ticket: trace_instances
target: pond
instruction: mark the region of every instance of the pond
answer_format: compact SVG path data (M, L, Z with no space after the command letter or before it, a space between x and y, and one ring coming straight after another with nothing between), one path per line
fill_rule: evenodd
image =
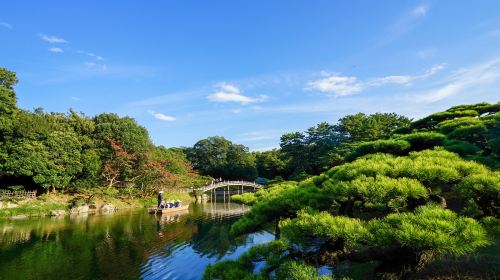
M219 260L236 258L255 244L264 243L274 238L272 232L266 231L233 238L229 236L229 227L243 213L249 210L247 206L231 203L209 203L202 205L192 204L189 210L175 214L151 215L145 209L135 210L123 210L107 215L96 215L56 218L37 218L22 220L0 220L0 279L200 279L206 266Z

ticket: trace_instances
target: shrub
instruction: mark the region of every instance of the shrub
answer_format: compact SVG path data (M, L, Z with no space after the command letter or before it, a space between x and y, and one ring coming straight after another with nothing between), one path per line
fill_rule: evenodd
M366 227L370 234L369 243L376 246L387 246L398 244L399 246L409 248L415 251L431 251L438 254L443 254L462 255L473 251L489 244L485 229L475 220L470 218L462 217L451 211L440 208L436 206L426 206L418 208L414 213L391 214L379 220L373 220L368 222Z
M402 155L406 153L410 147L410 143L404 140L378 140L376 141L366 142L359 145L347 158L348 160L352 160L359 157L367 154L380 153L387 153L395 155Z
M499 218L500 216L500 172L491 173L477 174L466 177L464 180L457 185L456 190L464 199L472 199L486 216L493 216Z
M411 150L418 151L426 149L430 149L436 146L442 146L445 136L439 133L433 132L417 132L402 136L398 139L409 142L411 146Z
M456 153L462 156L471 155L478 153L481 149L474 145L470 143L465 141L455 140L447 140L449 141L445 141L444 146L446 150Z

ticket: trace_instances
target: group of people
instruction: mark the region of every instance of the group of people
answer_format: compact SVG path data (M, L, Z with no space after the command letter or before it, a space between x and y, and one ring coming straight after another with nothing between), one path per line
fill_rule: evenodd
M177 200L173 201L174 200L169 200L167 201L163 200L163 191L160 191L158 195L158 208L171 208L180 207L181 205L181 201Z

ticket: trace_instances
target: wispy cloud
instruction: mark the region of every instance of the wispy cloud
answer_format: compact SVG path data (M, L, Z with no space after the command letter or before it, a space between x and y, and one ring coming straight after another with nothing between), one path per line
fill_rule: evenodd
M419 5L412 10L411 14L415 17L421 17L426 15L428 10L428 7L424 5Z
M280 137L284 132L285 131L277 130L262 130L258 131L254 131L241 134L240 137L236 140L239 142L250 142L268 140L275 140L280 138Z
M12 29L13 27L12 25L6 22L0 22L0 26L5 28Z
M156 112L152 110L149 110L148 113L155 117L157 119L163 121L172 122L176 121L176 118L160 113Z
M83 50L78 50L77 53L85 55L101 61L105 59L101 56L91 52L81 51Z
M217 90L213 93L207 96L207 99L210 101L220 103L225 103L230 102L239 103L243 105L253 103L262 102L269 98L265 95L260 95L257 97L253 97L247 96L242 94L240 89L237 86L223 82L217 85Z
M322 72L321 74L323 78L307 83L305 89L318 91L323 93L330 94L337 96L345 96L358 93L368 88L390 84L404 85L408 85L417 80L422 80L431 76L444 69L444 65L443 64L437 65L431 68L424 73L419 75L393 75L373 78L366 81L362 81L353 76L343 76L337 73Z
M48 48L49 51L55 53L62 53L64 52L63 49L56 47L52 47Z
M417 26L421 21L427 14L429 10L429 7L425 5L419 5L399 16L395 21L386 31L384 35L378 45L384 45L390 43L395 40L407 33Z
M63 43L67 43L69 42L64 39L59 37L53 36L49 36L45 34L39 32L38 37L41 39L52 44Z
M81 98L74 96L69 97L74 101L80 101L81 99Z
M88 67L89 68L99 69L105 71L109 68L108 67L106 64L104 64L93 62L84 62L84 65Z
M453 72L446 80L446 81L438 86L427 90L423 93L418 95L416 101L421 102L432 103L449 97L463 93L467 91L471 94L470 89L484 88L484 87L500 80L500 58L494 58L484 63L467 68L463 68Z

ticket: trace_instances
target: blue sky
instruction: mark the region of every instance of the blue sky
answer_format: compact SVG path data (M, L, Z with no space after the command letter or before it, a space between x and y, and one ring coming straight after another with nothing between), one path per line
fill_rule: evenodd
M174 1L10 1L3 3L0 12L0 66L17 72L20 82L17 88L19 106L26 109L42 107L47 111L65 112L70 108L88 115L110 112L131 116L148 129L155 144L170 146L191 146L198 140L209 136L220 135L258 151L279 147L279 138L284 132L302 131L322 121L335 122L344 115L359 112L395 112L416 118L459 104L479 102L499 102L500 93L500 1L296 1L292 0L270 1L198 1L178 0Z

